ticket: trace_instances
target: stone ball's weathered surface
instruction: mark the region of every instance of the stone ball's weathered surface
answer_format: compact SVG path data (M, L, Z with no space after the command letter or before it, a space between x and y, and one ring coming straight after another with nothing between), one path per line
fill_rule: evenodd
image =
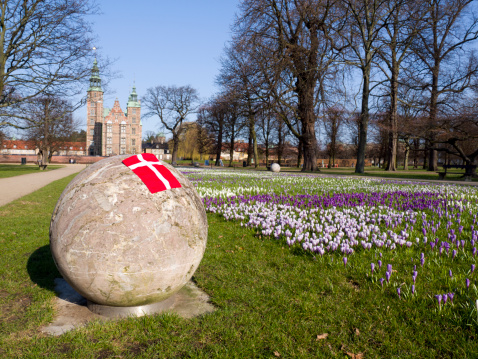
M207 219L203 204L192 184L180 173L169 165L165 165L179 181L183 188L175 188L152 194L138 176L121 162L129 155L108 158L86 168L64 190L53 212L50 229L50 243L52 255L59 270L65 279L76 291L89 300L99 304L113 306L138 306L162 301L176 292L190 279L198 266L205 251L207 238Z
M273 163L271 166L271 171L274 172L280 172L280 165L277 163Z

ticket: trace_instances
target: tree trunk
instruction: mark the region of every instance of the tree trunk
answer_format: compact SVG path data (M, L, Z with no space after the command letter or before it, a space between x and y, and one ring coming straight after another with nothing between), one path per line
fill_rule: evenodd
M392 62L392 66L391 89L390 97L391 105L390 103L389 126L389 135L388 154L387 158L388 162L386 170L389 171L396 171L397 169L396 165L398 137L397 133L398 129L397 120L397 108L398 86L398 65L395 58L393 58Z
M429 143L430 147L433 147L436 136L434 130L437 121L438 91L439 64L440 63L436 59L435 65L432 71L432 84L430 100L430 106L429 127ZM430 149L429 152L429 162L428 171L438 171L438 154L436 150Z
M254 127L253 125L251 133L252 135L253 150L254 160L254 167L257 168L258 168L259 164L258 152L257 143L257 137L255 129L255 125Z
M179 144L179 139L176 133L173 132L173 144L172 161L172 165L175 166L177 165L177 155Z
M424 156L423 161L423 169L427 169L428 167L428 162L427 164L428 156L428 142L425 142Z
M220 121L220 126L219 126L217 142L216 151L216 155L215 166L220 166L220 162L222 149L223 133L223 121Z
M409 139L405 139L405 146L404 163L404 170L407 171L408 169L408 164L410 148Z
M253 134L252 136L253 126L251 120L249 122L249 129L248 148L248 153L247 162L247 166L251 166L251 161L253 154Z
M302 160L303 152L302 138L299 138L298 151L297 167L300 168Z
M369 86L370 76L370 65L366 65L363 69L363 81L362 104L361 113L359 121L359 134L358 132L359 139L357 153L357 162L356 164L355 173L359 173L363 174L365 166L365 155L367 140L367 133L369 117L369 102L370 90ZM367 59L369 64L371 59ZM372 55L368 55L367 58L370 56Z
M282 120L280 120L278 128L278 135L277 154L277 160L279 165L281 165L282 150L283 144L283 135L282 130L283 124Z
M229 153L230 153L229 167L233 167L233 160L234 148L235 140L234 131L232 131L233 135L231 135L230 145L230 149Z

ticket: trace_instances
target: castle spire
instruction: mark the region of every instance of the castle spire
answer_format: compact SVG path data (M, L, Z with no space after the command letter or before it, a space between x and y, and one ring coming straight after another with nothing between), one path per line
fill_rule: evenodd
M90 86L88 90L89 91L98 91L103 92L102 88L101 87L101 78L99 74L99 67L98 69L96 55L93 63L93 67L91 71L90 82Z
M135 82L134 82L131 94L129 96L127 107L141 107L140 104L140 103L138 100L138 96L136 90Z

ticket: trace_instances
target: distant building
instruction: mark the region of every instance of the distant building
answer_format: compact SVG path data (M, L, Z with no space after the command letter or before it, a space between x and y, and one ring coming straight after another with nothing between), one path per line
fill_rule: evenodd
M103 106L103 92L96 59L95 59L92 70L87 98L87 139L86 146L88 150L88 155L97 156L109 156L121 154L132 154L141 153L142 126L140 117L141 113L141 107L134 85L126 106L126 113L121 108L118 99L116 99L112 109L107 108Z
M248 156L248 151L249 145L243 141L239 140L234 143L233 160L234 161L240 161L247 160ZM224 143L222 144L221 155L221 159L225 161L229 161L230 159L230 144L228 143Z
M171 155L168 144L166 141L164 136L158 136L152 140L147 142L143 142L142 147L142 153L151 153L155 155L158 159L163 160L171 160Z
M8 155L34 155L38 152L35 145L32 141L12 140L3 140L1 146L1 154Z
M5 155L35 155L38 153L38 149L33 141L13 140L4 140L0 146L0 154ZM56 151L53 152L53 155L58 156L84 156L86 153L85 142L63 142Z

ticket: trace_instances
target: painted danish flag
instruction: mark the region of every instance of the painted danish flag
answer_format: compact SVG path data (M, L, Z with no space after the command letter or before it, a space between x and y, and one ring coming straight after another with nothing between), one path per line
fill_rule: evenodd
M154 154L148 153L135 155L121 161L129 168L140 178L150 191L151 193L155 193L173 188L181 188L181 185L171 172L160 162Z

